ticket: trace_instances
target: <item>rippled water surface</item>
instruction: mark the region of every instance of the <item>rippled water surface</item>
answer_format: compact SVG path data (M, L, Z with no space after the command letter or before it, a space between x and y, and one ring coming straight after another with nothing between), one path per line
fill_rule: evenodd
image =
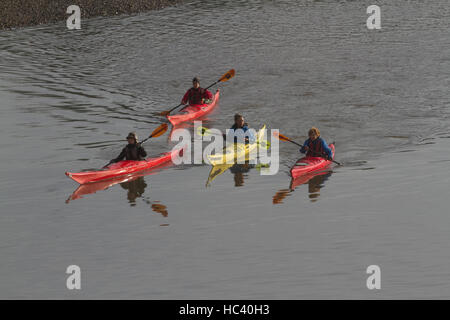
M0 32L0 212L0 298L220 298L447 298L450 293L450 226L448 193L450 156L449 104L450 100L450 7L447 1L377 1L382 11L382 30L368 31L366 25L368 1L190 1L178 6L138 15L82 20L82 31L68 31L62 23ZM243 113L251 126L275 128L300 143L311 125L319 127L325 140L336 142L336 159L345 165L318 175L291 182L288 171L300 154L294 144L280 143L280 170L275 176L261 176L259 169L235 165L205 186L211 169L209 165L169 166L112 186L104 185L95 194L82 190L72 196L78 186L63 173L101 167L121 151L126 133L134 130L143 138L165 120L155 114L178 104L192 77L198 75L206 86L230 68L236 68L236 77L221 86L220 107L209 118L210 125L223 130L231 126L235 112ZM382 267L382 290L375 292L366 289L366 268L373 263ZM82 269L82 290L75 293L66 289L66 268L73 263ZM146 143L146 150L153 156L171 149L167 134Z

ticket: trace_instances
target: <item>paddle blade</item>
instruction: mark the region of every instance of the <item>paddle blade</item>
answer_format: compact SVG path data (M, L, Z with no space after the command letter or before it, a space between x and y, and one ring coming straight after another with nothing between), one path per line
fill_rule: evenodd
M232 69L230 70L221 77L218 81L219 82L225 82L229 80L234 77L235 73L235 71L236 70Z
M167 123L164 123L159 126L159 127L154 130L150 136L151 138L158 137L162 135L167 131L168 127Z
M283 135L278 132L273 132L273 136L274 136L280 140L285 141L291 141L291 139Z

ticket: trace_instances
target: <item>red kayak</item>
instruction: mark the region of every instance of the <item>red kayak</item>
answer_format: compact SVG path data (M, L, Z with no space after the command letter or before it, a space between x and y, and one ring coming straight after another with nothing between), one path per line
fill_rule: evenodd
M298 160L295 165L291 169L291 175L294 179L304 174L323 169L332 163L332 161L327 160L322 157L315 157L307 156ZM335 153L335 148L334 144L329 144L333 154L333 160Z
M209 113L217 107L219 102L219 96L220 92L218 88L215 94L211 103L210 104L190 105L182 109L180 114L178 114L171 116L167 116L168 119L172 124L174 126L187 121L194 120L203 116Z
M117 184L131 182L141 177L151 175L157 173L159 170L170 166L172 164L169 162L165 162L167 163L162 164L157 167L127 175L121 176L116 177L105 180L101 180L96 182L84 184L79 185L78 187L66 201L67 204L69 201L74 200L81 198L86 195L95 193L109 188Z
M289 186L290 191L294 191L296 187L305 184L310 183L311 180L317 177L324 175L330 174L331 171L327 170L323 171L306 173L296 178L291 179L290 188Z
M117 162L112 164L108 166L103 170L92 171L76 173L66 172L65 174L72 179L80 184L92 183L99 181L127 175L137 172L153 168L161 165L167 162L171 161L172 156L182 155L182 149L177 149L163 154L159 157L155 158L149 158L145 160L141 161L137 161L127 160Z

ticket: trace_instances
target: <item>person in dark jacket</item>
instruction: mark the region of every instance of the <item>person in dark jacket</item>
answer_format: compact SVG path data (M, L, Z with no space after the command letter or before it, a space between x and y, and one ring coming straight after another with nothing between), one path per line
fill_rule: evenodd
M317 157L323 157L328 160L332 160L332 156L333 156L331 148L328 145L323 138L320 137L320 132L318 128L312 127L308 133L309 138L305 141L300 151L302 153L306 153L306 156Z
M110 163L114 163L118 162L122 160L135 160L137 161L144 160L147 155L147 154L143 147L139 144L138 139L138 138L135 132L130 132L127 137L126 139L128 140L128 146L124 147L119 156L111 161Z
M235 114L234 119L235 122L228 133L229 136L232 137L234 136L234 142L237 142L237 137L235 134L236 130L242 129L244 134L245 143L254 143L256 139L252 131L249 131L249 129L248 125L245 121L244 117L240 114ZM227 136L228 135L223 134L225 140Z
M196 77L194 78L193 79L193 87L188 90L183 97L181 102L182 104L197 105L201 104L208 103L213 99L213 96L211 92L206 89L200 87L200 83L199 79Z

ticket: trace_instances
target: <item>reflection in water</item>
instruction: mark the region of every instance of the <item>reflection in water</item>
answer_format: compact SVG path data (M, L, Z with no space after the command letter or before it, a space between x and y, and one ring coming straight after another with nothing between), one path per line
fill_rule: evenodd
M230 164L224 164L213 166L212 167L206 183L206 187L210 185L213 180L226 171L230 168L230 172L234 174L234 181L236 187L240 187L244 185L244 178L248 176L244 173L249 173L250 169L255 167L256 165L247 163L243 164L236 164L238 163Z
M151 207L153 211L161 214L162 216L166 217L168 216L167 207L164 205L157 203L155 203L151 205Z
M248 176L243 173L248 173L253 166L255 165L246 163L247 164L234 164L230 169L230 170L234 175L235 187L239 187L244 185L244 177Z
M150 205L153 211L161 214L162 216L167 217L168 215L167 207L157 201L150 201L149 198L143 198L143 195L147 186L148 186L144 179L144 175L148 175L154 173L154 171L150 173L139 173L135 175L122 177L118 177L104 181L81 185L80 185L65 202L68 203L73 200L79 199L86 195L95 193L99 191L105 190L119 183L124 190L127 190L127 199L131 206L136 206L136 199L141 198L146 204Z
M291 195L297 186L308 183L308 187L309 197L311 202L317 202L320 196L320 191L324 186L325 181L332 175L332 171L325 171L323 172L306 174L299 177L291 180L289 189L282 189L277 192L273 197L273 204L281 204L286 197Z
M143 177L137 177L139 178L126 182L120 183L120 185L123 189L128 190L127 197L128 200L131 206L135 206L136 204L136 199L140 197L144 194L147 185L145 182Z

